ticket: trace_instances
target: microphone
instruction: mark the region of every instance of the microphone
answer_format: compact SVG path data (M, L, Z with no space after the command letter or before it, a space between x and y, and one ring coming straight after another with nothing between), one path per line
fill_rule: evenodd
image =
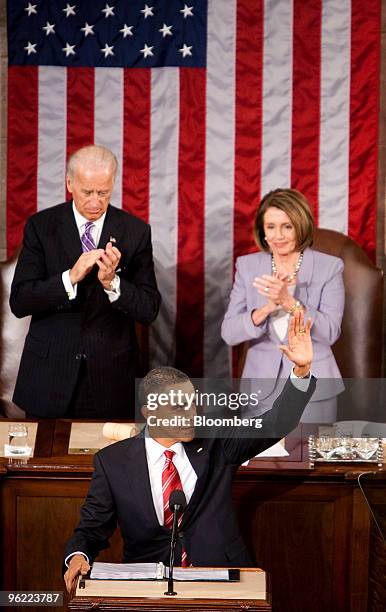
M176 489L171 492L169 499L169 509L173 514L176 509L178 513L184 511L186 506L186 499L185 495L183 491L179 489Z
M176 489L171 492L169 499L169 507L173 515L172 532L171 536L170 557L168 583L168 590L163 594L173 596L177 595L177 593L174 589L173 579L174 559L175 549L177 537L178 525L178 517L185 509L187 504L185 495L183 491L179 489Z

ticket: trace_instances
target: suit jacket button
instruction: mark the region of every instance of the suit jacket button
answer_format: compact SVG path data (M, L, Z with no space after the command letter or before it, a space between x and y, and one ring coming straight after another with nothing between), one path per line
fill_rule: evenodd
M76 354L75 358L77 359L75 360L81 360L83 355L81 353L77 353L79 354Z
M179 532L178 534L179 538L183 538L184 537L184 533L183 532Z

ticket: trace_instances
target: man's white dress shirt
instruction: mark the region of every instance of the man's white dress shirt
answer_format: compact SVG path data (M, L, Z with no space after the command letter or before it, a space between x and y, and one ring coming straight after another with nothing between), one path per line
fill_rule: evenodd
M69 299L72 300L76 298L77 292L77 284L73 285L70 279L70 270L67 270L62 273L62 280ZM93 226L90 231L95 244L97 247L101 235L106 214L106 211L100 218L92 222ZM86 225L89 221L79 213L73 201L72 208L80 238L81 238L84 233ZM113 291L104 289L111 303L117 300L120 296L119 277L118 278L117 288Z
M149 436L145 436L145 444L147 461L153 501L158 520L161 526L164 524L163 496L162 489L162 473L165 463L165 457L164 453L166 450L175 451L172 460L179 474L184 494L186 498L186 502L189 503L195 487L197 479L197 475L192 466L181 442L174 443L170 448L166 448Z

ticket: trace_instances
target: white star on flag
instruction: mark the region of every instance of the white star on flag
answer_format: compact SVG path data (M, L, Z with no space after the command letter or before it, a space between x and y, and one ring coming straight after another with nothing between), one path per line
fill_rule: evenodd
M192 56L192 51L191 53L192 46L187 46L185 43L182 48L179 49L179 52L182 53L183 58L185 58L187 56Z
M125 38L128 36L133 36L133 34L132 30L134 26L129 26L126 24L124 24L123 28L119 30L123 35L123 38Z
M165 37L168 35L172 36L172 32L171 31L173 26L167 26L164 22L163 27L158 31L162 33L163 37Z
M75 15L75 11L76 5L69 6L71 5L67 4L66 6L67 7L61 10L66 13L66 18L67 18L71 15Z
M107 43L106 43L104 48L101 48L101 52L104 53L106 59L109 55L113 56L114 55L113 50L114 46L108 46Z
M191 6L189 7L185 4L183 9L180 10L184 17L185 18L188 16L193 16L193 8L195 7Z
M28 6L23 9L28 12L28 16L30 16L32 14L37 14L36 8L37 4L33 5L30 3L28 3Z
M47 36L52 33L53 34L55 34L55 24L50 24L47 20L46 25L47 26L43 26L42 29L43 30L46 32L46 36Z
M82 29L81 27L81 31L83 31L86 38L89 34L93 35L95 34L93 30L94 25L90 25L86 22L85 21L85 25Z
M109 4L106 3L105 8L104 10L103 8L101 12L105 13L105 18L107 18L110 16L114 16L114 6L111 6L110 8Z
M64 51L66 53L66 57L68 57L70 55L75 55L75 53L74 49L76 45L70 45L67 41L66 46L61 50Z
M37 44L37 43L32 44L29 40L27 47L26 45L24 48L24 50L26 50L28 54L29 55L33 53L37 53L36 49L35 48Z
M144 9L141 10L141 13L143 13L145 19L150 16L154 16L153 10L154 8L153 6L149 7L146 3Z
M145 42L144 48L139 51L144 54L144 58L147 58L148 56L152 56L154 55L152 51L154 47L155 46L151 46L149 47Z

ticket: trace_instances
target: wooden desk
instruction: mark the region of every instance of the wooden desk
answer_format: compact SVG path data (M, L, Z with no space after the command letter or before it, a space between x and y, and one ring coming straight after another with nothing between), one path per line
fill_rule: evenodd
M153 612L161 610L180 612L219 610L234 611L247 609L251 612L269 612L273 609L266 599L265 574L260 570L240 570L240 582L230 583L191 583L175 582L174 587L178 594L174 597L169 597L163 594L167 587L167 582L155 581L106 581L102 580L86 581L84 590L77 588L75 597L71 599L68 605L69 610L83 611L92 609L107 610L145 610Z
M385 566L386 551L373 529L367 506L357 485L357 472L376 469L376 467L321 465L310 471L305 462L276 462L259 460L238 471L233 488L234 503L245 540L259 567L270 573L272 581L273 605L274 612L354 612L385 611L377 602L382 600L384 576L378 569ZM1 571L2 590L64 590L61 574L62 554L66 543L78 521L80 507L86 494L92 471L92 456L60 456L65 450L66 424L45 422L39 425L37 440L37 455L40 441L43 451L23 467L7 468L5 461L0 459ZM100 556L100 560L116 562L121 560L121 537L116 531L111 547ZM386 472L382 472L374 486L386 487Z

